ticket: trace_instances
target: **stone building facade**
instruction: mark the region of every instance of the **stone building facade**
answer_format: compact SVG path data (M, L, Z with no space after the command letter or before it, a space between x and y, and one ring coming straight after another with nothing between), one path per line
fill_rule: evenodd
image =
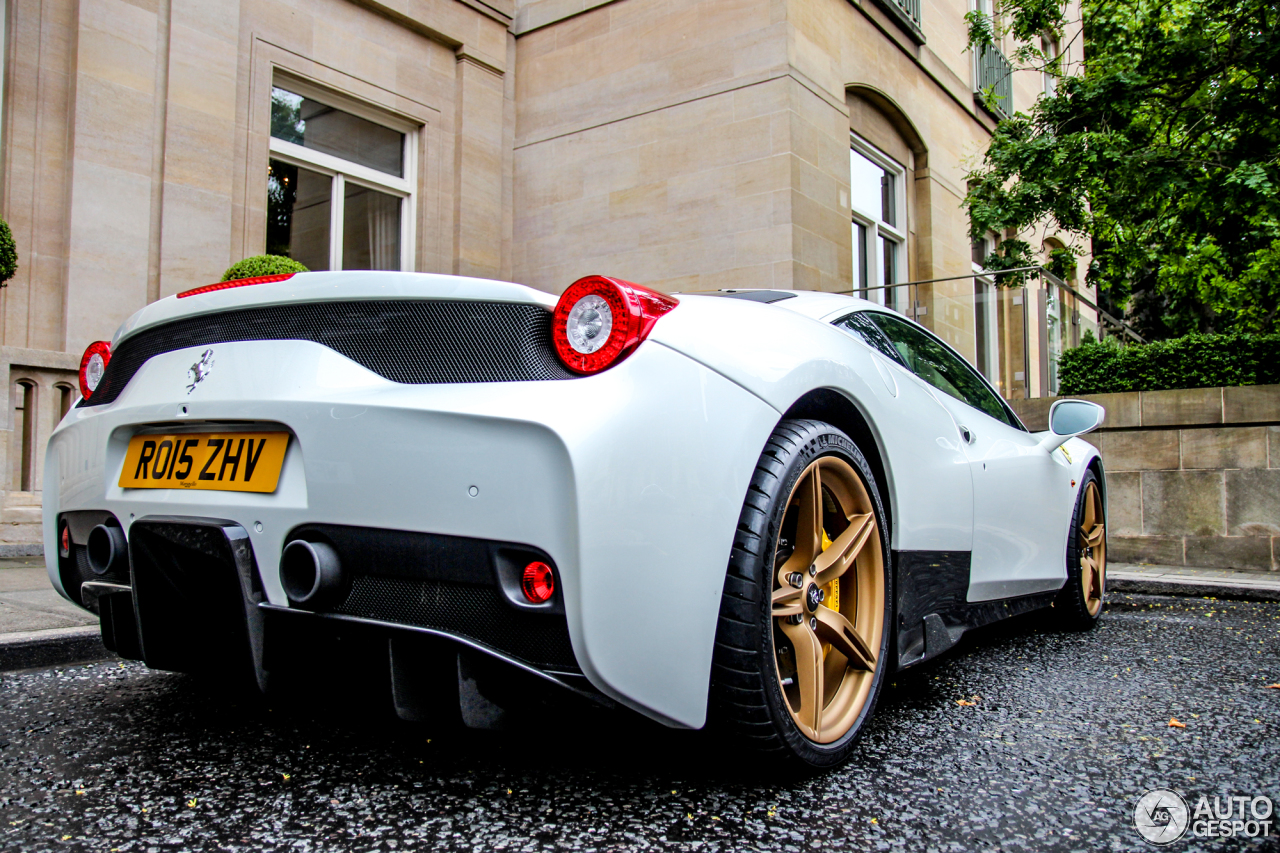
M1026 109L1052 81L1033 69L995 77L996 102L975 93L989 82L991 62L966 50L965 0L711 0L6 0L3 21L3 110L0 114L0 205L18 243L21 269L0 293L0 362L7 372L12 402L0 425L5 542L36 541L20 530L38 504L44 440L75 396L79 354L148 302L218 279L230 263L268 248L306 258L312 268L393 268L510 279L555 292L585 273L602 272L672 291L740 287L850 289L972 274L975 256L961 203L965 173L980 157L1000 110ZM983 290L971 277L868 293L929 325L987 372L1009 397L1047 392L1043 347L1027 320L1053 296ZM1077 31L1060 39L1066 68L1083 59Z

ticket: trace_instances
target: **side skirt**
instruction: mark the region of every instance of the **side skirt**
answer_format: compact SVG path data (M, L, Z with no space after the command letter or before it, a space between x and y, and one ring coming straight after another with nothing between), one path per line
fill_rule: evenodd
M966 601L970 578L971 553L967 551L892 551L897 599L895 606L898 666L901 670L937 656L956 644L965 632L1006 618L1050 606L1058 592L1054 591L1013 598L970 603Z

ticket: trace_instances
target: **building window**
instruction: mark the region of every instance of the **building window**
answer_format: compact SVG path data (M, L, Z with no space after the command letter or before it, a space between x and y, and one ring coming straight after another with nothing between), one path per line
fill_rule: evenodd
M417 130L355 104L292 82L272 89L266 252L291 257L313 270L404 270L413 269L414 168Z
M1043 92L1046 97L1053 97L1056 93L1059 71L1059 47L1056 39L1050 36L1045 36L1042 41L1042 48L1044 56L1043 87Z
M975 367L994 385L1000 385L998 354L997 315L997 294L993 279L989 276L974 275L975 345ZM974 241L972 245L972 272L977 273L985 272L985 259L993 252L994 238L990 236Z
M58 408L54 425L56 427L66 415L70 409L74 400L74 389L69 385L60 383L54 386L58 393L59 397L59 401Z
M855 287L864 298L906 313L909 305L909 295L906 287L889 287L905 280L906 260L905 184L903 167L855 136L851 149L851 194Z
M14 431L20 438L18 463L14 472L13 489L26 492L34 489L36 428L35 415L37 408L37 391L35 383L29 380L20 380L15 385L13 391L15 415L14 420Z

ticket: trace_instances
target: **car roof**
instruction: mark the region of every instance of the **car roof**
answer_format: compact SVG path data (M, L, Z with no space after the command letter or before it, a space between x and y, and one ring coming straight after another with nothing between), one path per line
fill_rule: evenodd
M707 296L729 298L768 304L776 308L782 308L818 320L824 320L854 311L877 307L875 303L851 295L821 291L753 288L727 288L715 291L693 291L675 294L681 296Z

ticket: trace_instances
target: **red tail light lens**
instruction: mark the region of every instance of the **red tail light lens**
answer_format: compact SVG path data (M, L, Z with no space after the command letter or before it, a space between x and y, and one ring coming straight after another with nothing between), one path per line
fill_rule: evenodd
M79 389L83 398L89 398L101 381L111 357L110 344L106 341L98 341L89 345L82 357L79 372Z
M288 273L239 279L215 283L195 288L177 294L178 299L205 293L246 286L287 280L296 273Z
M544 562L536 561L528 564L523 571L521 586L523 592L528 601L535 604L541 604L550 600L555 590L555 578L552 569Z
M657 320L679 304L675 298L627 281L603 276L587 276L573 283L561 296L553 314L553 339L558 356L569 369L582 374L597 373L622 360L647 337Z

